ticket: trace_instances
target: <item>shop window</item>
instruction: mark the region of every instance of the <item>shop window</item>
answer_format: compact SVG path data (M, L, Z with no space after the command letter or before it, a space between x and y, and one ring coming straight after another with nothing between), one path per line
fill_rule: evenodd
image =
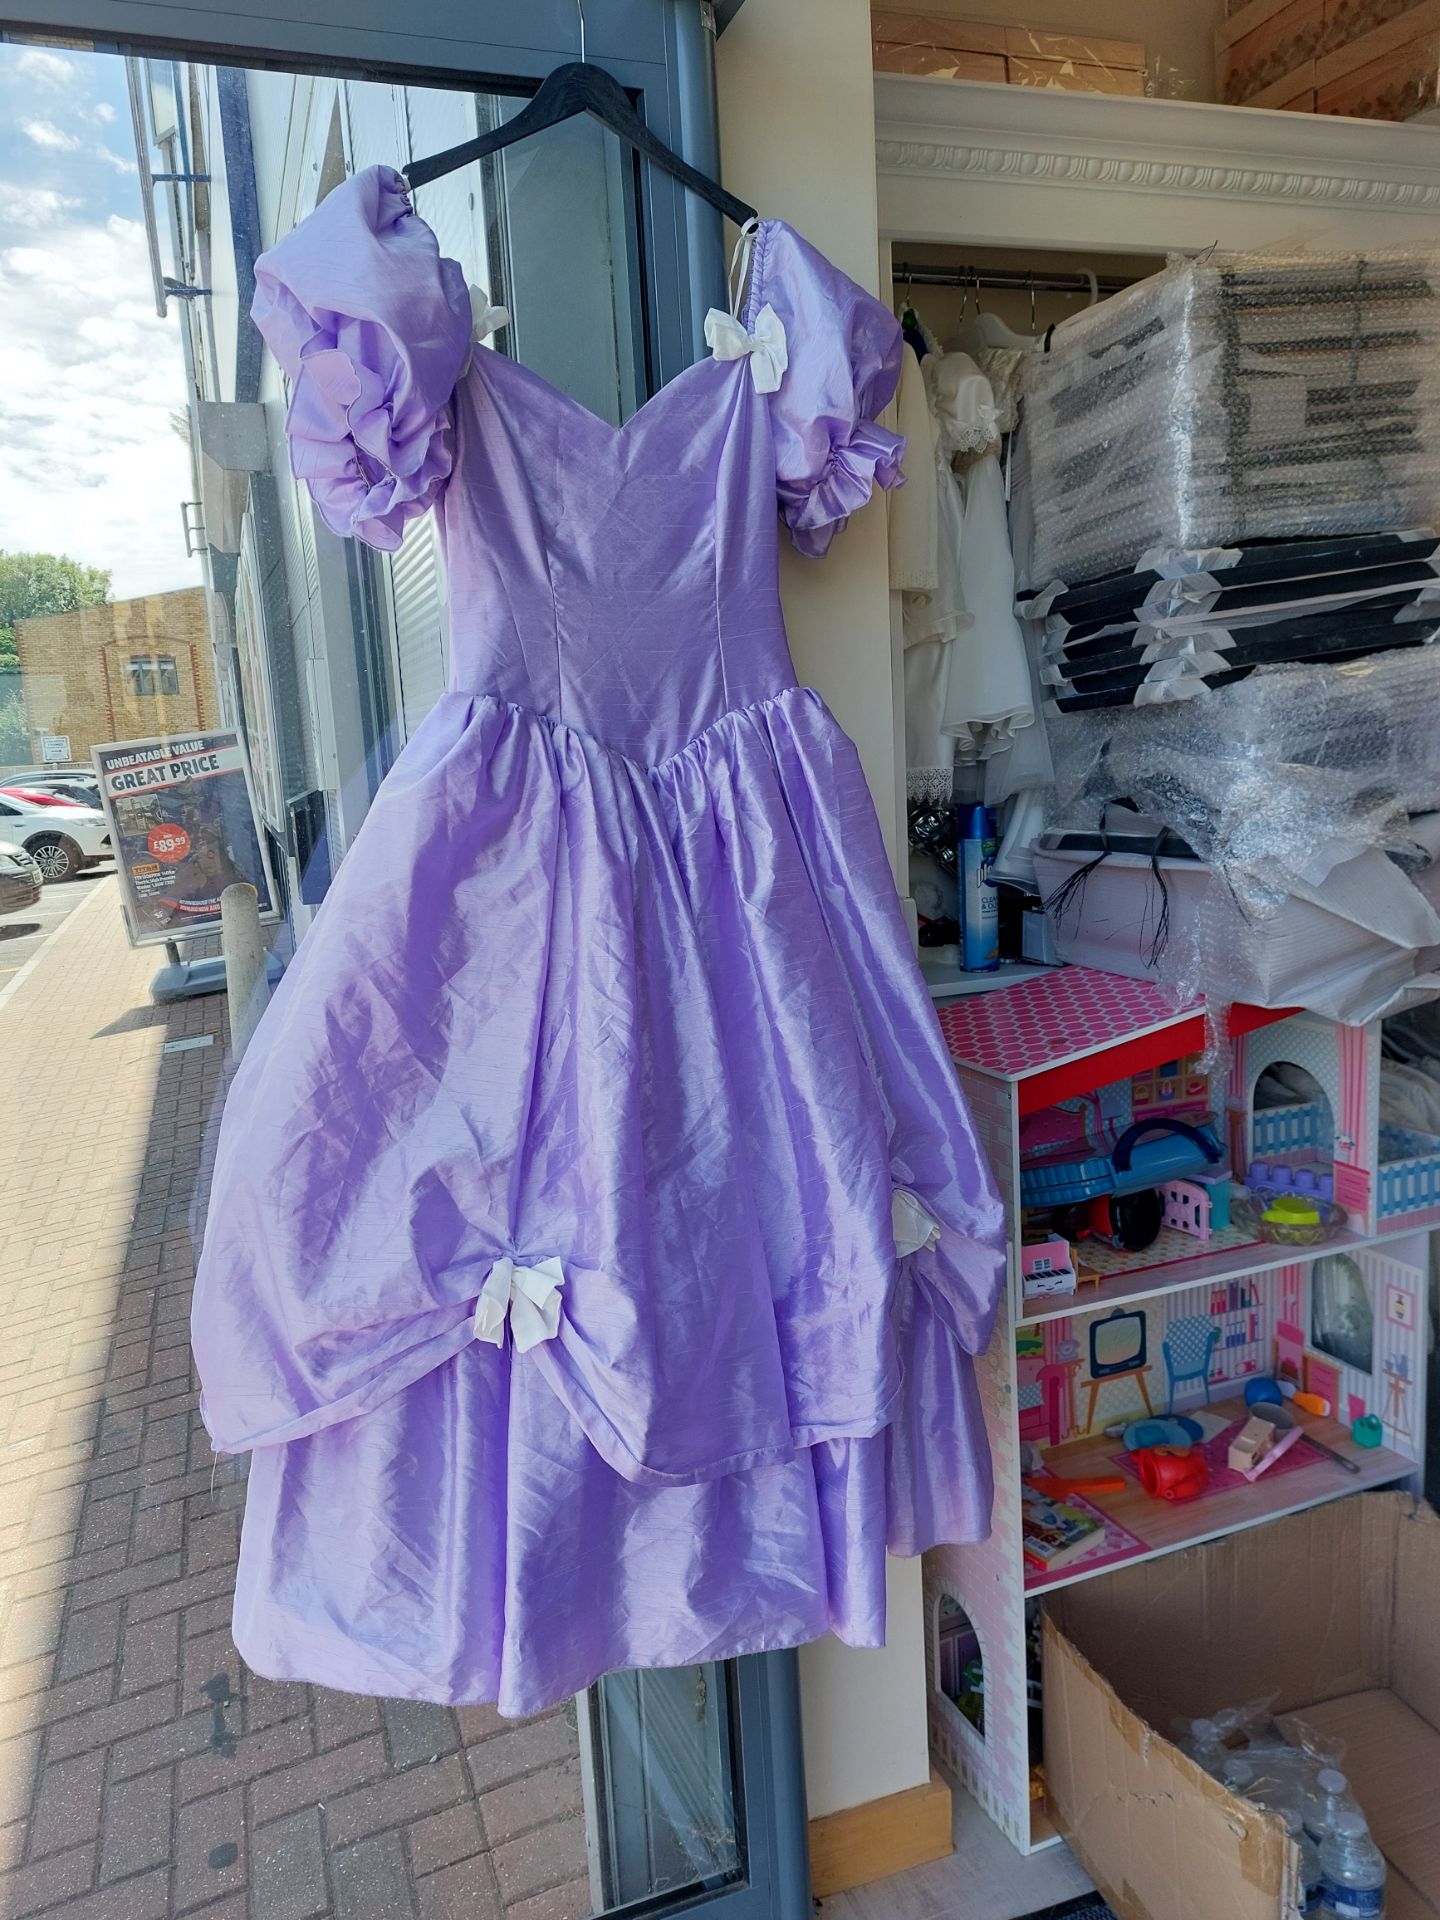
M939 1690L966 1722L983 1738L986 1731L984 1659L978 1635L963 1604L949 1592L942 1592L935 1602L936 1670Z
M126 669L132 695L139 697L152 697L178 694L180 690L176 658L172 656L136 656L128 660Z
M1316 1260L1312 1275L1311 1346L1349 1368L1366 1375L1373 1373L1374 1349L1374 1318L1370 1291L1359 1265L1349 1255L1335 1254Z

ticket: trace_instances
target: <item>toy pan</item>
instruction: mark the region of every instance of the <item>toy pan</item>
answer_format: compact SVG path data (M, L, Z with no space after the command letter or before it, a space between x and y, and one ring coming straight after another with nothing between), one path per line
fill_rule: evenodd
M1144 1190L1220 1162L1223 1154L1211 1127L1191 1128L1168 1122L1170 1130L1163 1133L1147 1132L1145 1122L1122 1133L1107 1150L1106 1142L1090 1142L1087 1149L1064 1148L1037 1155L1021 1166L1021 1202L1024 1207L1052 1207L1076 1204L1105 1195L1122 1195Z

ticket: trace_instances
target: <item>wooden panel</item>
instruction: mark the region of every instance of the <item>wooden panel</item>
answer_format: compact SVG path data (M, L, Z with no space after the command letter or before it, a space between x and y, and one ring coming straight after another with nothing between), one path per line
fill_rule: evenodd
M809 1824L812 1892L819 1900L949 1855L953 1851L951 1790L933 1768L927 1784L812 1820Z

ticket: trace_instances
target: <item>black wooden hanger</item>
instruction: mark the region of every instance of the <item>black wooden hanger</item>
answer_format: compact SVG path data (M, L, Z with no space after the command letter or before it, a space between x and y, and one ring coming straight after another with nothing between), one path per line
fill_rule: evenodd
M756 217L755 210L683 160L653 134L635 110L623 88L608 72L584 61L584 12L581 4L581 60L555 68L544 80L534 97L515 118L488 133L410 165L403 170L411 190L585 112L593 116L625 142L742 227Z

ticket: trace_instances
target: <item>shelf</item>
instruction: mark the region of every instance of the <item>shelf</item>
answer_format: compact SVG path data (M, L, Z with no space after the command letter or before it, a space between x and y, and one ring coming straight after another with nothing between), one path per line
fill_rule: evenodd
M958 959L946 957L956 954L954 948L927 949L920 948L920 967L932 999L946 1001L999 990L1058 971L1055 965L1021 960L1002 960L998 969L990 972L967 971L959 965Z
M1203 1286L1216 1285L1312 1261L1328 1255L1374 1246L1391 1235L1362 1236L1348 1231L1317 1247L1290 1247L1262 1241L1242 1241L1191 1252L1198 1244L1191 1238L1168 1229L1146 1254L1132 1256L1134 1265L1118 1265L1103 1274L1098 1285L1086 1285L1073 1294L1042 1296L1023 1303L1018 1324L1031 1325ZM1081 1258L1092 1259L1095 1251L1086 1243L1080 1243ZM1149 1257L1158 1250L1162 1256L1158 1261Z
M1352 1476L1327 1458L1289 1471L1279 1470L1255 1482L1173 1505L1147 1495L1136 1480L1121 1492L1084 1494L1087 1501L1145 1544L1143 1549L1092 1567L1080 1565L1051 1576L1026 1576L1025 1595L1045 1593L1101 1575L1118 1565L1131 1565L1418 1473L1417 1463L1387 1448L1357 1448L1344 1425L1332 1419L1296 1416L1303 1430L1355 1461L1360 1471ZM1045 1451L1045 1466L1062 1477L1080 1478L1113 1473L1120 1442L1099 1433ZM1247 1411L1242 1398L1216 1402L1207 1410L1231 1421Z

